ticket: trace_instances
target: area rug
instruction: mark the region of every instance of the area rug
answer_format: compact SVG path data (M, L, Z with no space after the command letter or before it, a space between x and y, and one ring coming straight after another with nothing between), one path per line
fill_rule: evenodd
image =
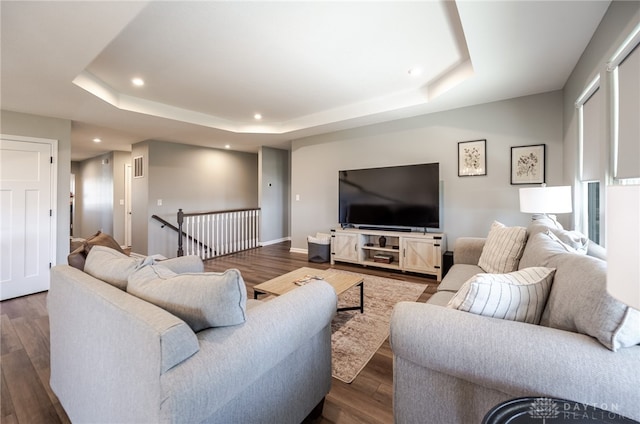
M393 306L400 301L416 301L424 291L427 285L382 277L361 274L364 278L364 314L357 311L347 311L339 312L332 322L332 376L344 382L351 383L389 336L389 325ZM339 296L338 303L339 307L359 305L359 287L355 286ZM340 273L357 274L352 272L335 270Z

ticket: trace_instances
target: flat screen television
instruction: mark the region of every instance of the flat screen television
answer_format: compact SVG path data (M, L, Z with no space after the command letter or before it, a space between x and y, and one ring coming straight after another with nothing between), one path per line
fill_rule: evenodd
M377 227L398 227L398 229L423 228L440 228L439 163L409 165L339 171L339 221L342 226Z

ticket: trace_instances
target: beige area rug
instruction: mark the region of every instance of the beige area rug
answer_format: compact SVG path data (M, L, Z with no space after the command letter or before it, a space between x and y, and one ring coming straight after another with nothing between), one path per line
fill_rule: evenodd
M332 322L332 376L344 382L351 383L389 336L389 325L393 306L400 301L416 301L424 291L427 285L363 274L359 274L364 276L364 314L357 311L347 311L339 312ZM360 287L355 286L339 296L338 307L354 306L359 304L359 293ZM351 272L335 270L341 273L356 274Z

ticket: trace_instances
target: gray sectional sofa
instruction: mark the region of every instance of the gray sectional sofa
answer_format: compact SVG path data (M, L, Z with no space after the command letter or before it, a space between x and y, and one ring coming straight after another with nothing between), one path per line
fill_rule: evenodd
M575 233L566 231L544 220L533 222L526 230L526 243L517 263L517 270L548 270L550 290L545 294L531 292L528 302L535 298L542 305L540 321L531 323L512 321L495 303L475 310L469 301L469 294L481 295L490 284L482 285L482 273L492 276L479 267L487 239L463 238L457 240L454 249L454 265L443 279L436 294L426 303L402 302L395 306L391 321L391 341L394 357L394 414L396 423L479 423L491 408L509 399L528 396L566 399L582 403L586 415L590 405L640 421L640 312L617 301L606 293L606 265L602 249L592 245L585 245Z
M196 257L175 258L158 264L131 263L132 259L114 251L107 252L115 258L104 257L107 248L93 247L83 271L63 264L51 269L51 287L47 298L50 320L51 372L50 385L72 422L111 423L299 423L311 413L321 413L323 399L331 386L331 357L330 324L336 310L336 296L330 285L323 281L314 282L268 302L246 300L246 290L237 270L219 274L223 285L230 288L225 295L227 310L219 304L206 313L196 313L183 305L163 302L162 297L169 284L174 284L173 292L182 300L190 296L189 302L208 304L197 287L188 285L201 278L217 277L201 275L202 262ZM135 275L135 296L126 280ZM200 281L207 291L216 286ZM102 260L92 260L102 251Z

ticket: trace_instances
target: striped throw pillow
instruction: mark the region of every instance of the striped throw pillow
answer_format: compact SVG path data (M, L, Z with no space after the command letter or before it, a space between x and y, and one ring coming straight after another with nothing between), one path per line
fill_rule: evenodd
M507 227L500 222L494 221L492 224L480 257L478 264L486 273L504 273L516 271L526 243L527 237L527 231L525 227Z
M477 274L464 283L458 292L448 303L447 307L484 316L535 324L539 324L552 285L555 269L543 267L531 267L515 272L504 274Z

